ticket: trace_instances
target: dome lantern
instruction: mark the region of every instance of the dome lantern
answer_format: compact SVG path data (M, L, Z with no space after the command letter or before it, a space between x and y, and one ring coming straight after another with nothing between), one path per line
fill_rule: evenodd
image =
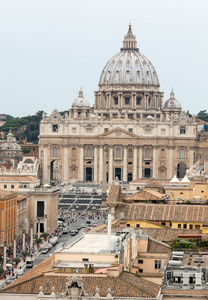
M131 27L133 26L130 23L129 25L129 29L127 35L124 36L123 46L124 47L120 49L121 51L128 50L132 50L139 51L139 48L137 48L137 44L136 37L133 35Z

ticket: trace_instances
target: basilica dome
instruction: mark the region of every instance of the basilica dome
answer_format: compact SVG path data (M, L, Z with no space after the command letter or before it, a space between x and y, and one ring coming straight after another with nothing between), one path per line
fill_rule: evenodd
M123 43L123 47L120 52L115 55L108 61L103 70L100 77L99 86L104 85L132 84L133 85L149 85L160 86L159 80L156 71L154 67L147 57L140 53L137 47L137 42L135 37L132 32L130 23L129 28L127 35L125 35Z
M79 108L83 107L84 108L88 107L89 109L90 105L89 102L85 99L83 95L83 91L81 89L79 92L78 98L75 99L72 104L72 108L78 107Z
M164 107L162 108L167 109L181 109L181 105L178 100L175 99L175 95L173 91L173 89L170 94L170 99L169 99L164 103Z

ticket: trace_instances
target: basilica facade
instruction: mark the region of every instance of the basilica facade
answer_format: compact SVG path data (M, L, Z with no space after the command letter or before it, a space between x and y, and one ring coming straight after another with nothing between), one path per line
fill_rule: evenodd
M104 175L111 184L117 176L122 182L128 182L144 177L171 178L175 175L180 178L184 176L187 168L192 167L197 159L197 123L194 116L190 117L183 111L180 103L175 98L174 92L170 92L170 98L164 102L157 73L151 62L141 53L137 47L136 37L133 35L131 25L129 25L128 32L124 37L123 45L119 52L109 60L102 71L98 85L99 89L95 93L94 106L90 107L89 103L84 97L83 90L79 92L78 98L73 101L71 108L63 117L55 108L50 116L43 116L40 126L39 142L41 175L42 182L57 181L65 183L79 181L85 181L102 182Z

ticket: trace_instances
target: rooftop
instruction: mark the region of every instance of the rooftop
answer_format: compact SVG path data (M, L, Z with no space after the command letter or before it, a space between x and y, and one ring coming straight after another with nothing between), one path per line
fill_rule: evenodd
M62 253L99 253L102 251L107 251L107 235L105 234L99 234L93 233L95 234L85 234L79 239L72 244L66 247L59 251ZM117 237L115 235L111 235L111 242L114 241L116 241Z

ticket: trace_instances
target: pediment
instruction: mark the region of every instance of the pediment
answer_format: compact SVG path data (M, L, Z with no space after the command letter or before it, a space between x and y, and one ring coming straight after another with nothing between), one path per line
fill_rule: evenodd
M102 138L125 138L123 139L130 138L137 138L138 136L125 130L118 127L116 128L111 130L107 132L100 135L99 136L100 138L104 137Z

